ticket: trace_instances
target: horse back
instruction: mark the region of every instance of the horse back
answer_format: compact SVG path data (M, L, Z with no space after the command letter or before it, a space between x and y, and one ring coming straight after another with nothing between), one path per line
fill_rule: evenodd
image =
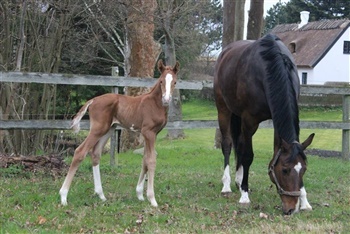
M259 54L260 49L257 41L237 41L228 45L222 52L218 58L215 68L214 81L214 90L216 98L224 100L227 107L230 111L239 116L241 116L244 112L250 115L255 115L259 114L261 121L270 118L270 112L265 97L263 81L265 78L265 63Z
M154 127L154 125L160 125L162 129L167 124L167 114L164 109L157 106L149 93L138 96L131 96L109 93L93 98L93 103L89 106L90 114L90 121L96 122L105 122L110 126L115 123L127 129L130 129L134 131L138 131L146 125L150 128ZM161 129L157 130L154 131L160 131Z

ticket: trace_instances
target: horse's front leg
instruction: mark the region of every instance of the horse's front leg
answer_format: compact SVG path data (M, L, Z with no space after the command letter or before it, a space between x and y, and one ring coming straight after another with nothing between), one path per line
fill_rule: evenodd
M312 210L312 206L309 203L307 199L307 194L304 186L302 186L300 190L301 194L299 198L300 200L300 209L303 210Z
M147 186L147 197L150 202L152 206L157 207L158 205L155 198L154 187L154 180L156 164L156 155L155 146L156 134L150 131L142 131L145 141L144 153L141 171L138 183L136 189L137 196L139 200L144 200L143 195L144 185L146 177L146 175L148 175Z
M241 193L241 197L240 198L239 203L244 204L250 204L249 193L249 183L248 185L249 171L250 167L253 161L254 156L252 144L252 137L258 127L251 128L247 128L244 124L243 126L243 130L239 138L236 155L237 154L236 176L235 178L236 184L239 189Z

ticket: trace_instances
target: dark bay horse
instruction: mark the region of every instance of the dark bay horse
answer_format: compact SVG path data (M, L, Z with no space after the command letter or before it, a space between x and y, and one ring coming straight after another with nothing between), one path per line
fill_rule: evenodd
M132 131L141 132L144 138L144 142L145 146L141 171L136 190L137 196L139 200L144 200L143 193L146 174L148 174L147 187L147 197L152 206L157 206L154 190L154 178L156 163L156 158L155 143L157 134L163 129L167 122L167 118L168 108L177 79L177 74L179 70L179 65L178 61L174 67L165 66L161 60L158 63L158 68L161 74L157 82L150 92L136 97L114 94L112 93L99 96L87 101L74 118L71 127L78 133L81 119L87 111L89 111L90 121L90 131L88 135L81 145L76 149L68 173L62 186L59 192L62 205L67 205L67 195L74 176L80 164L91 149L91 154L93 169L94 187L95 193L99 195L100 199L106 200L103 192L100 175L99 163L102 150L104 146L114 130L113 124L117 124Z
M258 128L260 122L271 118L274 126L274 154L269 166L269 174L271 181L275 184L282 201L282 209L284 214L292 214L301 209L311 210L312 208L308 202L302 178L306 170L306 156L303 151L312 143L314 134L310 135L303 143L299 143L299 119L298 100L300 89L299 77L291 54L278 37L270 34L256 41L241 41L233 42L224 49L219 56L215 66L214 85L215 100L218 112L219 127L222 135L221 145L224 158L224 169L222 194L231 193L231 182L229 162L232 146L234 150L236 159L236 173L235 182L241 193L240 203L250 203L248 192L248 183L249 169L254 157L252 142L252 138Z

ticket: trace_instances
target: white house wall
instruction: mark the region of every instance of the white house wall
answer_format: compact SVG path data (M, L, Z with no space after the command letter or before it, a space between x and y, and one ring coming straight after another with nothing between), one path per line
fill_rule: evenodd
M344 41L350 41L350 27L338 40L323 58L316 66L316 67L312 69L298 68L299 78L300 76L300 82L302 82L302 72L308 72L307 79L307 84L313 84L322 85L326 82L350 82L350 54L343 54L343 45Z

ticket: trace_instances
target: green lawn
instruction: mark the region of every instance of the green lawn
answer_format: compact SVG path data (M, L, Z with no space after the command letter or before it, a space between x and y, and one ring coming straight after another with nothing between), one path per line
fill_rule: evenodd
M38 172L31 173L12 168L0 170L0 233L210 233L349 233L350 208L349 199L350 163L341 159L308 156L308 169L303 179L308 193L308 199L314 210L310 212L303 212L290 216L282 216L280 199L267 174L267 167L272 155L272 129L259 129L254 138L255 157L250 173L251 204L247 207L237 204L241 193L232 185L233 194L227 198L220 196L223 167L223 157L220 149L214 149L214 137L215 129L197 129L185 131L186 138L177 140L167 140L165 130L159 134L156 147L158 152L155 185L155 192L159 207L154 209L148 202L138 202L135 191L141 164L141 156L130 152L118 154L118 167L109 167L109 155L104 155L101 161L101 173L103 186L107 201L103 202L93 194L93 180L90 159L84 161L78 171L68 195L68 206L64 207L60 205L58 191L64 180L65 172L60 176ZM341 139L331 130L317 130L301 129L301 139L305 139L311 132L316 132L315 140L310 147L317 148L337 149ZM215 107L211 103L197 102L197 104L184 103L184 119L198 119L198 113L211 120L215 114ZM268 218L260 218L260 213L266 214ZM314 116L327 116L322 113ZM202 115L203 111L212 113ZM72 157L66 158L68 164ZM231 161L234 165L234 156Z

